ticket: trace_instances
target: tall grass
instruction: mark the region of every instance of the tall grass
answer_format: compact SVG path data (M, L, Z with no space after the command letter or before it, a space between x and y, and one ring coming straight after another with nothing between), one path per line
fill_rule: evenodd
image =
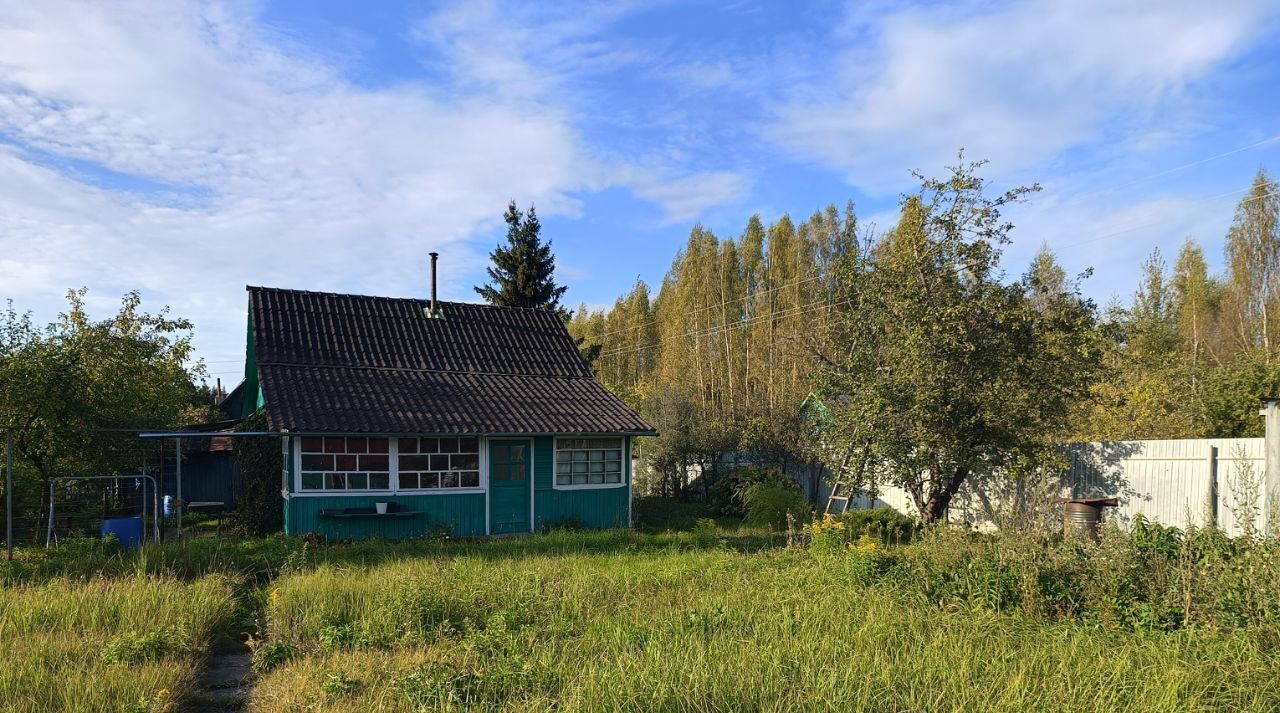
M251 700L253 711L320 710L629 710L633 711L782 710L1273 710L1280 701L1280 656L1250 632L1136 632L1005 615L979 608L948 611L882 586L862 586L858 558L816 560L789 550L747 554L716 549L612 554L573 554L494 561L471 556L391 563L366 568L325 566L276 581L267 605L268 635L296 657L265 676Z
M196 666L213 632L232 615L231 581L218 575L187 583L147 577L114 580L98 579L81 583L65 581L0 590L0 640L5 648L0 664L0 710L17 713L131 711L163 710L193 687Z

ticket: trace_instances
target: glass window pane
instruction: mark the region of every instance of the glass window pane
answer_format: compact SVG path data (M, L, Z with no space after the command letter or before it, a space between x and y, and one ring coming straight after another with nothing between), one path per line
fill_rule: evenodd
M448 437L439 439L439 453L454 453L458 452L458 439L455 437Z
M377 471L386 472L389 468L389 456L385 454L372 454L368 455L363 455L359 456L359 469L366 471Z
M604 460L604 451L600 450L593 450L589 452L590 454L590 460L597 461Z
M439 476L435 473L420 473L420 487L426 489L433 489L439 487Z
M398 452L401 454L412 454L418 452L418 439L414 438L400 438L398 441Z
M322 490L324 485L324 473L303 473L301 486L303 490Z
M462 487L479 487L479 471L461 472L461 481Z
M333 470L334 456L330 455L302 455L302 469L315 471L322 470L326 471Z
M368 439L364 438L351 437L346 439L347 441L347 445L346 452L358 454L368 452Z
M525 459L525 454L526 446L523 444L513 444L510 448L510 460L513 462L523 462Z
M606 452L606 460L618 460L621 458L621 454L620 450L611 450Z
M621 472L621 462L618 461L606 462L606 471L613 472Z
M345 439L341 437L324 437L324 452L329 453L340 453L345 452Z
M438 439L434 438L421 438L419 441L419 453L435 453L439 452L439 446Z
M363 490L368 489L368 474L364 473L352 473L347 476L349 489Z
M567 463L557 463L556 468L556 473L567 473L571 472L571 464Z
M573 476L573 484L587 484L587 474L579 474L575 473Z
M569 474L565 473L561 473L556 475L556 483L559 485L567 485L571 483L571 478Z
M572 464L573 471L572 472L576 474L579 473L587 473L588 471L589 463L583 462L576 462Z
M389 473L369 473L369 489L376 490L385 490L389 489Z
M616 472L614 473L608 473L604 474L604 482L609 483L622 483L621 477L622 479L621 473Z
M427 455L401 455L398 460L400 470L416 471L428 470L431 456Z
M571 452L566 450L559 450L556 455L556 459L558 463L568 462L571 460L572 456Z
M440 475L441 487L446 488L454 488L458 487L460 481L458 472L447 472Z
M414 489L418 488L418 477L417 473L405 473L403 472L399 474L399 483L398 487L401 489Z
M301 448L303 452L318 453L323 452L323 438L319 437L303 437L301 440Z
M589 482L593 484L598 484L603 482L603 473L593 472L589 478Z
M604 472L605 468L605 462L594 461L589 464L590 466L590 472L595 473L600 473Z
M589 456L589 451L573 451L573 461L584 461L588 460Z
M368 453L388 453L388 439L384 437L382 438L368 438Z
M478 454L463 454L450 456L450 468L454 470L475 470L479 468L479 461Z
M357 470L357 455L340 454L333 457L334 459L334 470L341 471L352 471Z
M433 455L429 456L431 470L444 471L449 469L449 456L441 454L442 455Z
M459 452L466 453L478 452L478 439L474 437L463 437L459 439Z
M346 478L345 474L335 473L333 474L328 474L326 481L326 489L333 490L342 490L346 488Z

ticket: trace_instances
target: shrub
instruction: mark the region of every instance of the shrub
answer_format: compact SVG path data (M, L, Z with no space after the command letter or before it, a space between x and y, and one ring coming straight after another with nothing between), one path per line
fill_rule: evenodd
M281 460L281 447L278 439L266 437L233 438L236 461L241 473L243 485L230 520L236 529L250 535L261 536L281 531L283 527L283 499L280 486ZM260 411L244 419L236 428L237 431L254 432L268 431L265 414Z
M183 656L191 652L193 648L190 635L181 629L170 627L141 634L134 632L126 632L111 639L104 647L102 652L103 660L109 663L124 663L128 664L159 660L175 656Z
M756 483L747 488L744 495L747 522L754 525L767 527L773 530L781 530L787 527L787 515L791 514L801 523L807 523L811 518L812 513L807 502L797 487L793 489L770 483Z
M888 507L881 508L849 510L840 515L840 521L844 524L848 539L852 540L866 535L877 539L884 544L904 544L910 542L918 525L917 520Z
M746 491L752 486L758 484L771 485L792 491L803 499L803 492L799 484L780 470L748 466L743 466L729 470L711 486L708 492L708 503L715 514L727 516L742 517L746 516Z

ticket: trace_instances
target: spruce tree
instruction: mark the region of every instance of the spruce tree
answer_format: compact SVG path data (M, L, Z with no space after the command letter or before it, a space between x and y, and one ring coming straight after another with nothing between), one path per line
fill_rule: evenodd
M508 228L505 245L498 245L490 254L493 265L486 269L492 283L474 288L477 293L492 305L546 309L558 312L567 318L569 313L558 302L568 288L557 285L554 280L555 260L549 243L542 243L540 236L540 224L533 206L523 215L512 200L504 216Z

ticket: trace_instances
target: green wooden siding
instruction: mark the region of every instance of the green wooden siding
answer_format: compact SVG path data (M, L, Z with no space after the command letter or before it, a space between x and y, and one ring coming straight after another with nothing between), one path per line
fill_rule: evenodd
M631 481L630 452L630 438L624 438L624 476L626 483L623 487L568 490L558 490L554 488L554 437L538 437L535 442L534 456L535 488L535 527L539 528L569 521L577 521L587 528L625 528L629 526L629 506Z
M289 498L285 505L286 534L297 535L316 531L331 539L356 539L374 537L393 539L413 538L432 533L443 523L451 526L453 536L483 536L485 532L485 495L481 493L444 495L374 495L298 496ZM401 509L424 512L422 516L406 517L383 517L331 518L321 516L321 510L349 508L374 507L374 502L393 502Z

